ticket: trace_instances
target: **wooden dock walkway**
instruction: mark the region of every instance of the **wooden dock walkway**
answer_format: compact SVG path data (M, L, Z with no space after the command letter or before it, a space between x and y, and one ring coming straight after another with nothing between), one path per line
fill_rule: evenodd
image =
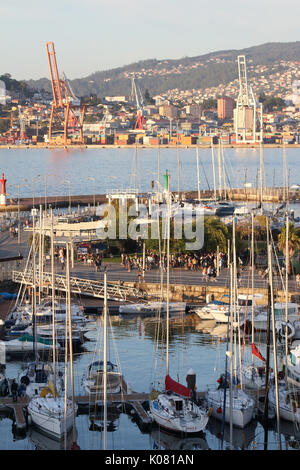
M0 408L9 408L7 409L13 410L14 416L14 420L18 431L25 431L27 424L24 413L24 410L27 406L30 400L29 398L23 397L18 397L18 401L16 402L13 401L12 397L1 397L0 402Z

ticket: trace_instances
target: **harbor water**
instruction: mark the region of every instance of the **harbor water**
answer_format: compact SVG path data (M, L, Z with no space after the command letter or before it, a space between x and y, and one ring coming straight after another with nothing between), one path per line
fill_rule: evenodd
M18 189L15 185L20 184L20 197L44 196L45 192L50 196L61 195L70 195L91 194L101 194L118 189L125 189L137 187L141 191L151 191L151 181L159 180L163 184L163 174L167 168L171 177L171 191L178 191L178 180L180 190L197 190L197 170L196 149L137 149L133 148L122 149L113 148L81 149L10 149L4 148L0 149L0 170L5 173L8 184L14 185L7 188L10 197L16 198L18 194ZM243 188L245 183L251 183L253 187L259 187L260 150L256 148L243 149L224 148L224 156L227 186ZM284 185L284 150L280 148L264 149L263 155L264 165L265 183L267 187ZM213 189L212 151L207 149L199 149L199 161L200 189ZM300 180L299 149L287 148L286 153L287 171L289 175L289 185L298 184ZM218 166L218 148L214 149L214 158L217 188L219 183Z
M171 320L170 329L170 376L184 384L187 371L191 368L195 371L197 378L197 391L204 391L218 386L217 380L225 369L226 335L227 325L213 326L200 322L196 316L191 314L182 316L181 314ZM162 387L165 370L164 351L156 340L158 320L154 318L145 318L135 317L128 319L123 319L118 316L110 316L109 359L115 363L119 361L124 378L133 391L149 393L152 384ZM222 443L222 423L211 417L205 430L200 436L185 438L166 433L155 426L148 432L140 430L138 421L132 414L116 410L108 413L107 448L111 450L192 449L196 450L205 449L220 450ZM0 421L0 449L51 449L64 448L64 443L59 443L30 427L26 436L17 436L14 431L12 419L2 413ZM76 441L81 449L103 449L103 413L95 410L92 405L89 411L76 416ZM83 350L77 353L74 358L75 394L85 394L82 390L82 377L90 363L101 358L101 322L99 317L94 319L93 328L86 335L90 341L85 341ZM260 450L264 448L264 428L257 420L253 420L245 429L234 428L233 437L233 445L235 449ZM292 423L281 421L281 436L282 448L292 449L299 445L297 431ZM278 449L278 438L275 422L268 431L268 449ZM7 376L12 378L17 376L25 362L8 361L7 366ZM247 339L243 351L244 362L248 364L252 356ZM229 426L225 424L223 450L229 446ZM256 344L264 355L266 346L263 337L256 337ZM64 370L64 363L59 361L59 369Z

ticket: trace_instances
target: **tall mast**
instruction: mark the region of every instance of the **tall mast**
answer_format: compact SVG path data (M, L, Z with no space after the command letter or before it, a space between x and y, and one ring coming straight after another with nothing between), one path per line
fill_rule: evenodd
M271 301L272 323L272 330L273 344L274 366L275 384L276 400L276 404L277 426L277 431L279 439L279 449L281 450L280 424L279 401L278 380L277 357L276 339L275 322L274 300L273 289L273 284L272 261L272 246L270 243L268 246L269 272L269 279L271 294Z
M201 197L200 190L200 180L199 163L199 149L197 145L196 151L197 167L197 178L198 194L198 199L200 202Z
M235 216L233 216L233 269L233 300L234 318L234 322L236 322L237 308L236 310L237 298L237 274L236 257L236 253L235 232ZM236 331L234 331L234 335L235 341L234 339L235 347L235 372L235 383L237 383L237 364L236 343Z
M103 398L104 402L104 426L103 449L106 450L107 448L107 274L105 269L104 274L104 296L103 317L104 339L104 346L103 361L104 365L103 384L104 394Z
M217 199L216 192L216 180L215 167L214 156L214 152L213 137L211 142L212 154L212 166L213 174L214 190L214 197L215 201Z
M233 269L232 262L230 262L230 441L231 447L232 449L233 429L232 413L233 399L232 393L233 373L233 307ZM230 252L230 240L228 240L228 252Z
M51 266L52 288L52 321L53 351L53 367L54 381L55 399L56 397L56 352L55 347L56 343L55 320L55 284L54 261L54 243L53 220L53 212L51 207Z
M222 182L221 165L221 142L219 139L218 156L218 165L219 183L219 196L221 199L222 195Z
M42 257L42 216L42 205L40 205L39 224L39 305L41 302L41 293L42 287L41 289L42 283L42 268L41 270L42 261L41 257Z
M177 184L178 188L177 189L178 194L178 198L179 200L180 188L180 167L181 163L180 161L180 157L178 145L177 143L177 181L178 179Z
M71 308L71 304L70 281L70 243L68 242L66 243L67 265L67 270L66 274L67 278L67 309L69 333L69 342L70 364L70 370L72 401L72 418L73 424L72 428L73 436L73 443L75 440L75 418L74 395L74 383L73 364L73 360L72 337L72 329Z
M170 246L170 179L168 174L168 179L167 184L168 182L167 199L167 307L166 328L166 375L169 375L169 268Z
M36 363L37 358L36 337L36 268L35 263L36 251L36 247L35 242L36 244L35 235L35 210L32 211L33 231L33 250L32 254L33 258L33 290L32 311L32 315L33 323L32 327L33 335L33 347L34 359Z
M285 290L285 320L286 324L285 333L285 354L286 366L285 370L287 374L287 367L288 345L288 329L287 325L288 319L288 281L289 259L289 224L288 209L286 212L286 258L285 262L286 266L285 275L285 285L286 283Z
M252 293L252 297L251 314L252 312L251 319L251 330L252 328L251 334L252 340L252 344L254 344L254 214L252 210L251 215L251 279ZM252 352L252 368L254 365L254 356Z
M260 143L260 200L261 206L260 211L262 216L263 212L263 195L264 177L264 173L263 154L263 150L262 143Z

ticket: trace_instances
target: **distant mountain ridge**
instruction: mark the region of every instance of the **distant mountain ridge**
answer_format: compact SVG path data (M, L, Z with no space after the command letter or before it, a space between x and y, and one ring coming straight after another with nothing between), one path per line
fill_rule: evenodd
M279 62L300 62L300 41L285 43L269 43L238 50L226 50L214 52L194 57L187 57L179 59L165 60L150 59L141 61L109 70L96 72L83 78L70 80L72 88L78 97L94 94L100 97L121 95L129 96L131 89L130 77L133 73L142 92L148 89L152 96L162 93L172 89L187 90L212 87L238 79L237 55L246 55L248 76L256 75L252 69L256 65L268 66L264 73L267 77L275 63L277 65L276 71L284 70L288 65ZM29 86L35 89L51 91L50 81L46 77L38 80L25 81Z

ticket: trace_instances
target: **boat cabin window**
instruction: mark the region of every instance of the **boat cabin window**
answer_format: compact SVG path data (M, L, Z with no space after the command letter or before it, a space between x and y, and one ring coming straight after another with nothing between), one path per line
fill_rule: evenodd
M176 400L175 403L176 407L176 411L182 411L183 407L183 401L181 400Z
M36 383L43 383L47 382L47 375L46 371L42 370L38 370L37 372L36 370L36 379L35 377Z
M274 309L275 315L277 317L285 315L285 307L283 308L276 308ZM288 308L288 315L293 315L297 313L296 308L294 307L290 308Z
M91 373L99 373L104 371L104 365L101 361L101 363L97 363L92 365L90 368ZM108 362L107 365L107 372L111 372L114 371L114 366L112 363Z

